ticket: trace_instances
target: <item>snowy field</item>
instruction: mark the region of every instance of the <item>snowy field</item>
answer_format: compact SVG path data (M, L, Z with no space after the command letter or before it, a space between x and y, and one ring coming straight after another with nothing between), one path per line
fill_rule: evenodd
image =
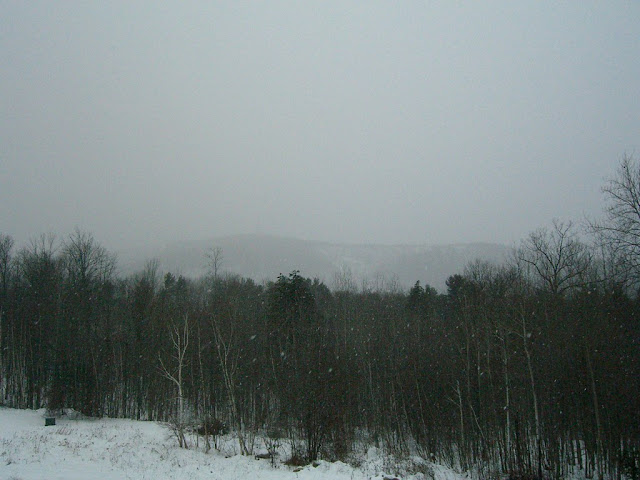
M20 410L0 408L0 480L32 480L153 479L226 480L245 479L268 480L365 480L399 478L415 480L458 480L462 477L443 467L435 465L424 467L422 472L409 472L401 465L395 464L374 448L363 454L361 464L358 468L339 462L330 463L322 461L316 466L308 466L296 469L277 463L273 467L269 461L235 455L231 438L226 439L219 451L213 450L206 454L202 449L179 449L175 438L167 427L157 423L117 419L84 419L58 418L55 426L44 427L44 411Z

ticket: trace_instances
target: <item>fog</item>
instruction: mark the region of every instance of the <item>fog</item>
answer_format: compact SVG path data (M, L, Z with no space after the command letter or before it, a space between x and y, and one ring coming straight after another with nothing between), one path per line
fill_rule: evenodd
M272 234L313 240L356 243L407 243L513 242L555 218L579 221L602 211L601 187L624 154L640 154L640 3L634 2L283 2L15 2L0 3L0 231L22 242L45 231L65 235L78 226L112 249L244 233Z

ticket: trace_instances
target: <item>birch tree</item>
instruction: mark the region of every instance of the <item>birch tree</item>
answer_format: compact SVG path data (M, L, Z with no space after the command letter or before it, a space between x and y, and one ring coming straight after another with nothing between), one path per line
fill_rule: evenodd
M171 325L169 330L172 346L171 363L164 361L161 355L158 356L160 374L175 385L177 397L177 414L174 423L174 428L181 448L189 448L185 436L186 425L185 418L185 405L183 375L187 364L186 357L187 349L189 345L189 335L190 331L188 315L185 314L181 325L175 323Z

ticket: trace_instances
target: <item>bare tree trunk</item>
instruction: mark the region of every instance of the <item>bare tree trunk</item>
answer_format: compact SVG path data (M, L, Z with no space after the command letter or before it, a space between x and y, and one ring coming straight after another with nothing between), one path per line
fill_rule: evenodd
M590 354L588 346L585 343L585 354L590 381L596 426L596 450L595 454L596 464L595 466L600 476L603 476L602 467L602 463L603 447L601 429L601 421L599 411L599 404L595 380L595 377Z
M507 471L512 468L511 433L511 420L510 389L510 383L508 359L508 349L506 333L502 339L502 347L505 391L505 417L506 415L505 424L505 467Z
M380 418L380 415L378 403L375 398L372 368L371 361L372 360L368 359L367 364L367 372L368 384L370 396L371 406L371 410L374 414L375 418ZM374 438L375 446L379 448L379 435L378 426L374 418L373 422Z
M180 448L189 448L185 436L185 425L183 385L183 379L182 374L186 363L185 359L187 348L189 344L189 333L188 316L185 315L182 330L176 325L172 326L171 337L174 350L173 358L176 363L175 371L169 371L159 355L160 369L160 374L175 384L178 396L178 407L177 418L175 424L176 433Z
M206 408L207 410L208 404L207 399L208 395L205 383L204 372L202 357L202 352L203 348L201 342L202 338L200 326L200 321L197 322L198 360L199 366L202 410L202 414ZM206 415L203 415L204 419L203 423L204 427L205 451L209 453L211 447L208 429L209 423L207 420Z
M538 475L541 477L542 471L542 454L540 420L539 409L535 383L535 378L533 369L531 353L529 349L528 339L530 335L527 329L525 313L520 313L522 330L521 335L523 342L523 347L526 359L533 404L535 428L535 444L537 460Z
M245 426L237 407L235 383L235 375L237 368L237 361L231 357L233 341L233 331L226 341L222 334L219 323L215 317L212 317L217 355L220 363L226 388L229 405L231 412L232 421L235 427L240 449L242 455L252 455L252 448L249 448L247 440L245 436Z
M455 402L458 407L459 411L460 433L460 445L458 451L460 467L464 470L467 470L468 466L466 455L466 442L465 433L464 410L464 403L460 386L459 381L456 381L456 391L457 401Z

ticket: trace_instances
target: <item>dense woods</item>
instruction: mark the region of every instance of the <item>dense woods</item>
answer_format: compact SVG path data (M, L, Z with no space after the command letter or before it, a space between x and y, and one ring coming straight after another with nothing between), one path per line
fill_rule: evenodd
M406 292L393 285L359 283L347 273L336 275L331 288L296 271L264 284L220 272L221 252L214 250L212 274L196 280L160 271L158 263L151 260L140 273L124 278L117 275L116 259L89 234L78 230L59 242L49 236L40 236L18 249L9 235L0 236L0 403L21 408L76 409L86 414L172 421L184 446L191 442L185 433L192 425L220 430L223 421L236 436L240 453L252 454L264 439L289 441L296 460L345 459L364 445L375 445L401 455L416 454L488 478L504 473L516 478L561 478L576 470L587 476L638 478L640 437L640 303L637 293L639 229L638 166L625 158L615 178L605 188L607 216L583 237L573 224L556 221L524 238L505 265L474 261L462 272L452 272L444 294L418 282Z

